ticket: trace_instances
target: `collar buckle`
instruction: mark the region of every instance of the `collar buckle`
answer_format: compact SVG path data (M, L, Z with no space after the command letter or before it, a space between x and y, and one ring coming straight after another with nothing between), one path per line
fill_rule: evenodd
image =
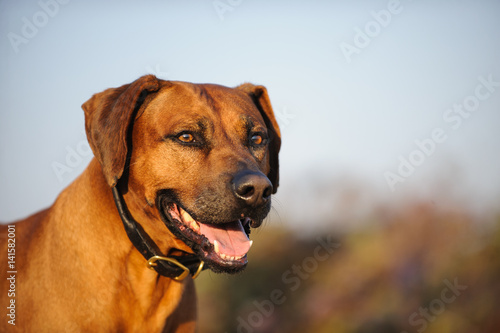
M173 258L170 258L156 255L156 256L151 257L148 261L148 268L155 270L155 267L159 264L155 263L159 260L166 261L182 269L183 271L181 274L173 278L173 279L177 281L181 281L185 279L191 272L190 271L186 266L182 264L177 260ZM204 262L200 260L200 263L197 270L195 274L193 274L192 279L195 279L201 272L203 270Z

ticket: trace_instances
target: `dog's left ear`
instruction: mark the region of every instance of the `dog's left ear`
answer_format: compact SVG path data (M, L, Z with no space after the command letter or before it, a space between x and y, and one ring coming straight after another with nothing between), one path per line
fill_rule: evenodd
M276 120L266 88L260 85L255 85L248 83L244 83L236 88L239 89L247 93L252 99L263 117L271 137L270 146L270 173L267 175L273 186L273 194L276 193L279 185L279 161L278 156L281 144L281 136L279 126Z
M129 140L129 133L134 120L136 112L141 104L146 94L158 90L160 86L159 80L153 75L146 75L129 84L116 88L111 88L94 95L86 102L81 106L85 113L85 124L88 141L96 159L100 162L104 175L109 186L114 187L122 175L124 170L127 156Z

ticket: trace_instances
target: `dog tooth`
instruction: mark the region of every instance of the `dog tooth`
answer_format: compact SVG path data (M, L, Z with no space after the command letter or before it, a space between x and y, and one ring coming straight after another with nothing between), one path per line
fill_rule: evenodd
M200 230L200 226L199 225L196 221L192 220L190 223L190 226L193 230L198 231Z
M238 260L244 257L245 255L236 256L230 255L220 252L220 243L216 240L215 239L213 244L214 250L214 252L217 253L220 258L224 260L232 260L230 261ZM252 241L251 242L252 244Z
M213 244L214 248L214 250L218 255L219 253L219 242L216 240L215 239Z
M193 219L184 209L180 208L180 212L183 220L185 221L183 222L187 222L194 221Z
M253 244L253 241L252 239L249 243L249 247L250 249Z

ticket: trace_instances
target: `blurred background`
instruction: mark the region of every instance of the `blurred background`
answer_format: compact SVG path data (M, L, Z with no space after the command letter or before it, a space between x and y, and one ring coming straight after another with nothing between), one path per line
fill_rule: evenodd
M234 86L247 81L267 86L282 133L280 190L273 200L273 209L264 226L251 234L256 243L250 253L248 270L237 276L223 276L207 272L197 280L201 332L500 332L500 45L500 1L435 1L425 0L353 1L175 0L123 1L29 0L0 2L0 221L11 222L52 204L58 193L81 173L93 156L86 142L82 104L95 93L130 82L149 72L165 79Z

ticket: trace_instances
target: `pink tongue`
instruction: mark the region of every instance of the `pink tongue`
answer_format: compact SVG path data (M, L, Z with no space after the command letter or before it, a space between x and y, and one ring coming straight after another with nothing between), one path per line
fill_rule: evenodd
M209 239L210 243L214 244L215 239L219 244L219 252L231 256L243 256L249 251L251 244L246 234L240 221L228 223L220 225L212 225L200 223L200 233Z

